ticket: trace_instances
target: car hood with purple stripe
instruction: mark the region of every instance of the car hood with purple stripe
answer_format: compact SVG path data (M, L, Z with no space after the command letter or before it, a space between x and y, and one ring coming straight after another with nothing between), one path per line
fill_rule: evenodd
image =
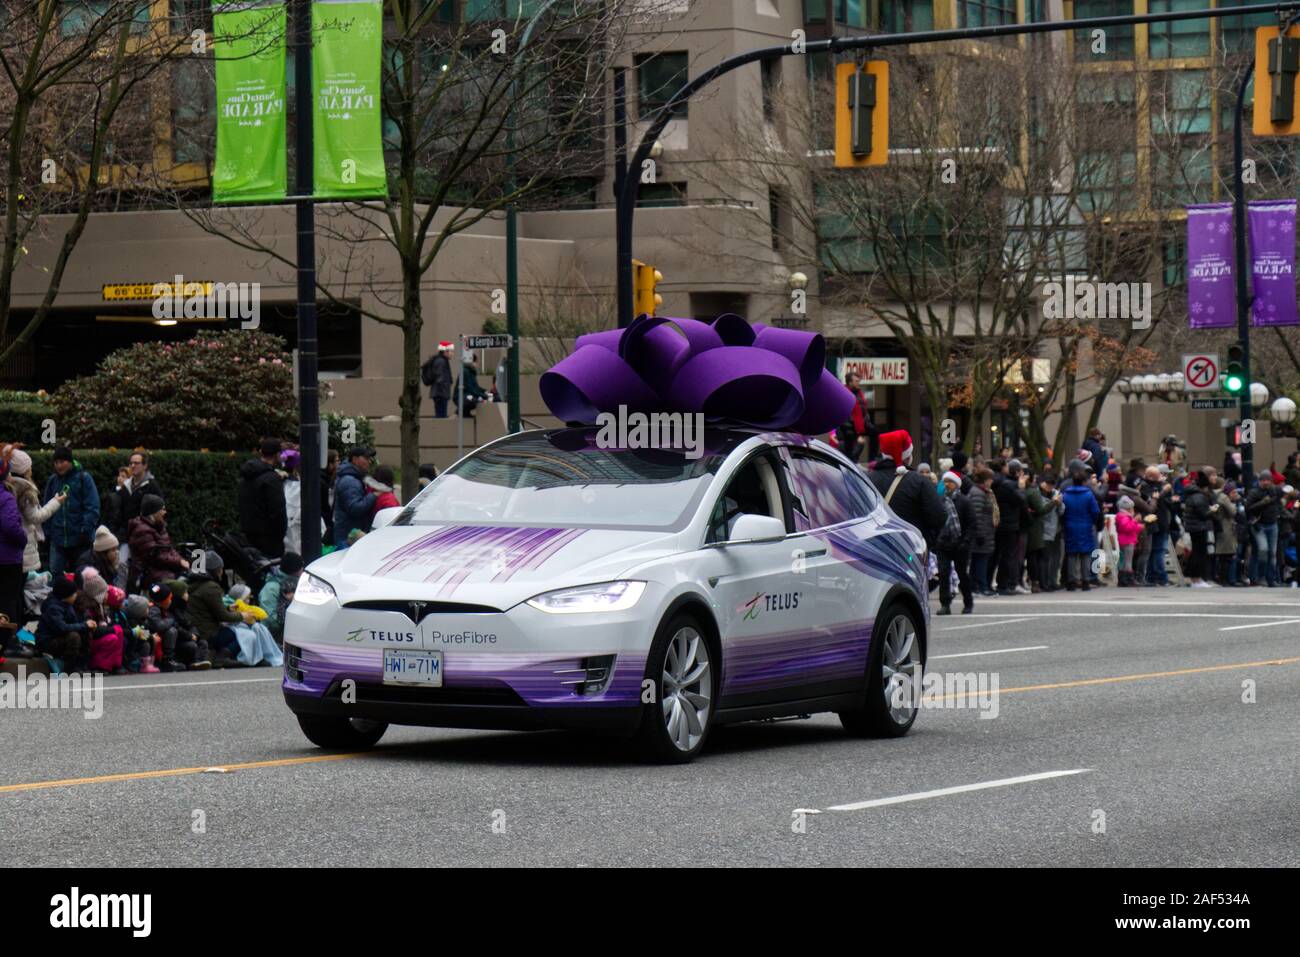
M641 563L677 551L679 535L652 531L460 524L454 525L391 526L362 537L355 545L313 563L311 571L332 583L341 600L398 598L482 604L504 610L543 591L615 579Z

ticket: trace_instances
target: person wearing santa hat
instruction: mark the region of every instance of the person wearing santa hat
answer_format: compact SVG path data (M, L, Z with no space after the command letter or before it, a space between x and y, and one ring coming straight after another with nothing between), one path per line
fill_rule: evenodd
M435 407L435 418L448 418L448 406L452 392L452 383L451 356L454 351L454 345L449 341L444 340L439 342L437 352L421 367L421 377L424 384L430 387L430 395Z
M919 473L908 469L913 454L912 439L905 429L883 433L878 439L882 454L867 472L867 476L893 510L900 518L916 527L932 546L936 535L946 522L947 515L934 485Z

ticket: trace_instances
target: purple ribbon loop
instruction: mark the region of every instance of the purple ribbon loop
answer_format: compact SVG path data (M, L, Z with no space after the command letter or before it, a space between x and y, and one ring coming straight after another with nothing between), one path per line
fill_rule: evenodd
M825 343L822 335L750 323L729 313L708 324L697 320L639 316L628 328L579 336L573 353L544 373L539 384L542 397L554 416L568 422L593 422L600 413L617 413L620 406L639 412L669 411L698 412L713 420L726 420L766 429L790 429L812 435L825 433L850 418L854 397L825 366Z

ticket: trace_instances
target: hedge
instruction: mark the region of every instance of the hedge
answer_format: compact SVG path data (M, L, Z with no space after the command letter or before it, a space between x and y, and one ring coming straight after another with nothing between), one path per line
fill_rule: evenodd
M174 450L150 451L149 468L158 479L166 494L168 528L173 542L202 541L202 526L212 518L229 528L238 530L238 470L252 453L238 454ZM74 450L75 459L95 478L102 502L105 495L115 489L118 469L126 464L131 450ZM27 451L33 459L33 479L43 492L45 482L52 473L52 449L28 447Z
M44 422L54 417L50 407L37 403L0 400L0 441L13 442L21 442L29 446L37 446L41 444L44 431Z

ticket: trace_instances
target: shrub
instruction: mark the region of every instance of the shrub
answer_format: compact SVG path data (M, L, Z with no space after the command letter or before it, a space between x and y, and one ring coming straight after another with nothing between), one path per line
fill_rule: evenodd
M252 449L264 435L291 437L298 429L291 360L280 337L250 329L199 334L183 342L144 342L115 351L103 360L94 375L70 380L55 392L50 402L59 442L91 447L195 448L222 451Z
M174 542L201 540L203 524L214 518L227 528L238 529L238 469L249 455L241 454L162 450L150 452L150 469L159 480L166 495L168 528ZM118 469L126 464L130 449L80 450L74 448L75 459L94 477L101 499L115 489ZM33 479L41 490L52 471L52 448L29 448L27 450L33 459Z
M0 399L0 442L21 442L30 446L40 445L45 431L44 423L48 420L54 418L54 414L47 405L22 402L13 402Z

